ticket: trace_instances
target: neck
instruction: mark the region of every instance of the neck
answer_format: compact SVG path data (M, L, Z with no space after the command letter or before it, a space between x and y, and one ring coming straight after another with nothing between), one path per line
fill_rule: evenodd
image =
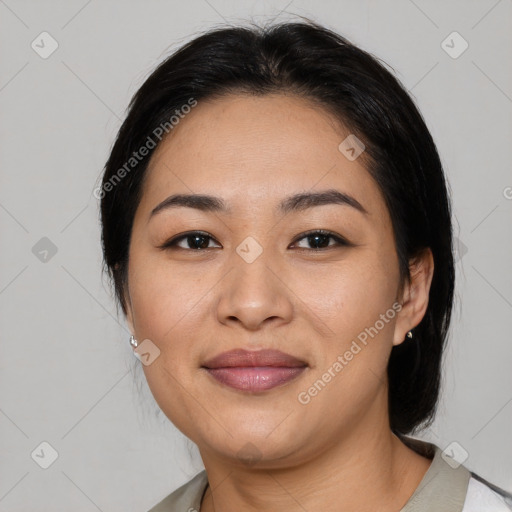
M236 510L265 512L279 510L299 511L308 510L319 510L345 512L356 510L361 512L396 511L401 509L416 489L431 463L429 459L421 456L402 443L389 429L386 417L379 429L375 423L368 428L352 428L350 435L340 436L341 441L324 449L314 457L290 467L272 468L269 464L264 469L231 464L207 453L201 452L209 482L201 507L201 512L225 512Z

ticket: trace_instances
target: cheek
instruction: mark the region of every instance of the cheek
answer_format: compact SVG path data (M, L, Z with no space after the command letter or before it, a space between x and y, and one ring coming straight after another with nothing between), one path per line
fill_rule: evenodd
M378 259L369 251L363 251L327 272L325 268L313 268L299 276L295 276L295 286L291 286L296 294L316 315L324 321L331 336L337 339L347 339L357 335L361 330L374 324L393 304L395 297L397 275L386 262Z
M144 372L149 386L156 401L179 429L193 402L184 390L194 389L200 350L210 341L205 336L204 323L199 316L204 317L204 309L207 305L208 297L207 292L212 286L199 277L197 272L176 271L168 262L162 262L163 258L141 257L134 256L130 263L129 286L137 337L141 339L149 339L161 350L158 358L150 365L144 367Z
M387 363L392 346L394 326L396 320L395 295L398 272L390 263L392 259L379 258L377 252L368 250L360 252L357 258L348 259L333 272L309 276L307 286L304 287L307 306L329 327L329 335L320 340L321 352L316 352L317 364L308 383L312 386L311 393L323 396L315 401L318 407L327 407L330 401L341 401L355 413L362 404L367 404L386 380ZM310 396L306 388L305 400Z
M193 430L190 418L196 418L198 414L194 397L199 395L196 391L197 365L201 348L209 342L205 337L204 324L199 317L204 313L208 297L204 295L211 286L207 286L204 279L200 279L197 274L178 272L168 264L146 257L138 261L135 256L132 261L133 265L129 278L131 298L137 336L142 339L149 339L161 350L158 358L151 364L143 368L148 385L158 405L178 429L190 436Z
M310 294L308 305L315 305L330 329L330 337L324 336L317 342L315 353L316 364L310 376L301 391L298 402L305 404L311 418L321 417L337 403L340 408L337 421L342 425L355 420L364 411L369 409L376 396L381 393L386 382L387 363L391 349L396 312L392 307L394 302L392 290L386 279L379 278L371 272L367 273L348 272L326 281L324 289L326 295ZM374 276L371 280L367 279L370 275Z
M183 325L195 325L199 312L206 302L206 293L211 286L208 280L208 272L198 272L195 266L173 265L161 255L134 255L130 263L129 286L136 328L139 334L152 339L157 343L166 344L168 339L173 339L176 332L180 331Z

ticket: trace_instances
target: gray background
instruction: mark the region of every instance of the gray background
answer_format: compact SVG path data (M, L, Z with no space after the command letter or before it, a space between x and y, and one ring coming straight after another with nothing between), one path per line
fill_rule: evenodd
M2 239L0 282L1 334L0 385L0 511L143 511L203 468L196 449L159 413L128 343L129 333L122 317L118 316L106 280L102 279L97 200L92 194L130 98L151 70L164 56L200 31L227 22L276 18L282 22L298 14L322 22L388 62L415 98L438 145L453 193L455 230L460 244L457 266L457 303L445 365L444 393L435 426L420 436L444 448L455 440L469 453L464 465L512 491L512 374L511 370L512 244L511 110L512 106L512 0L451 1L263 1L193 0L186 2L97 0L47 1L0 0L0 131L0 220ZM470 44L457 59L449 56L440 44L455 30ZM45 30L58 42L58 49L45 60L31 48L32 40L48 50L51 42L38 36ZM37 464L52 454L38 445L46 440L59 454L48 470ZM460 41L447 39L454 52L461 49Z

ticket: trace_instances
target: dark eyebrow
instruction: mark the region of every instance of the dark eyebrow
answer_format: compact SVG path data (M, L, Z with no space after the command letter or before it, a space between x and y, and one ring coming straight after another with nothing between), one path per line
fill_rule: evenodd
M285 199L278 205L279 212L286 214L292 211L302 211L317 206L331 204L345 205L353 208L368 216L367 210L353 197L346 193L333 189L319 192L309 192L296 194ZM229 214L231 210L224 201L220 198L213 196L201 194L177 194L170 196L160 203L151 211L150 218L159 212L166 209L181 207L185 207L192 208L207 212L215 212Z
M284 213L287 213L291 211L302 211L309 208L322 205L334 204L349 206L368 216L368 211L353 197L346 193L333 189L329 189L328 191L300 193L289 197L280 203L279 210Z

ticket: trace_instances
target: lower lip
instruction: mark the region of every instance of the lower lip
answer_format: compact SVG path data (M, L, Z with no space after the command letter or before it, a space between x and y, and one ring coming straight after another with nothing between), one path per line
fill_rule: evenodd
M236 389L246 391L265 391L284 384L294 379L302 373L307 367L230 367L210 369L205 368L211 376L221 383Z

